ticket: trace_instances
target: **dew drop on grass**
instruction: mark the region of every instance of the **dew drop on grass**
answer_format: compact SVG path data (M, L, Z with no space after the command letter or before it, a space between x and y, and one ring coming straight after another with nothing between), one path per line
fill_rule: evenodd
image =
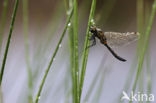
M61 46L63 45L59 44L59 48L63 47Z
M95 24L94 19L91 19L91 24L94 25Z
M68 23L68 27L72 26L71 25L71 23Z
M71 11L72 10L68 10L67 13L67 15L70 15Z
M42 98L40 97L39 95L38 99Z

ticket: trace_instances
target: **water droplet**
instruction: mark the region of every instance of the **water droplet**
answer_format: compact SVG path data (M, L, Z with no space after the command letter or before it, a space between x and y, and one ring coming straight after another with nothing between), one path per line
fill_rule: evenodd
M71 23L68 23L68 27L72 26L71 25Z
M95 24L94 19L91 19L92 26L93 25Z
M70 13L68 10L66 14L69 15Z
M67 15L70 15L71 11L72 10L68 10L67 13Z
M39 96L38 99L41 99L41 96Z
M59 44L59 48L63 47L61 46L63 45Z

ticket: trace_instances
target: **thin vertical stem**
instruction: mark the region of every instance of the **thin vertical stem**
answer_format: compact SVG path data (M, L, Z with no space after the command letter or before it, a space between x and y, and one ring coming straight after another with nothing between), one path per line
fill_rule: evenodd
M14 8L11 22L9 32L9 36L8 37L6 46L3 59L1 70L0 77L0 87L2 82L5 66L7 57L9 48L10 42L12 35L14 24L16 16L17 8L18 8L19 0L16 0L15 3L15 4Z
M28 80L28 89L29 87L28 99L29 103L33 103L32 91L33 87L32 78L32 73L30 63L29 48L29 42L28 37L29 39L28 34L28 0L23 0L23 22L24 36L25 50L25 56L27 68Z
M96 0L92 0L92 3L89 17L87 30L86 33L85 41L83 53L83 58L81 70L80 83L80 87L79 85L80 89L79 98L81 99L82 90L84 82L86 69L87 64L88 56L89 49L86 49L87 47L90 43L88 39L89 37L89 29L94 16L95 9L96 5Z
M74 76L74 70L73 72L74 68L74 42L73 38L74 40L73 35L73 25L70 20L70 23L68 25L68 32L69 36L68 34L69 38L70 52L70 71L72 82L72 99L73 103L74 103L75 99L74 88L74 79L75 81ZM66 9L66 13L68 17L69 16L69 12L73 7L73 1L72 0L68 0L68 7L65 7L69 9ZM67 2L67 0L64 1ZM67 3L64 4L67 5Z
M142 33L142 31L144 27L144 0L137 0L137 27L139 32Z
M149 95L150 94L152 90L152 86L151 75L151 66L150 65L151 61L149 60L151 60L150 55L150 51L149 44L147 48L146 62L146 69L147 67L146 71L147 70L146 74L147 82L146 81L147 85L147 94ZM145 1L145 16L146 26L147 26L150 15L150 5L149 1ZM147 103L150 103L150 101L147 101Z
M73 67L74 75L73 73L74 77L74 93L75 97L74 100L75 98L75 103L80 103L79 98L79 77L78 62L78 20L77 5L77 0L74 0L74 14L73 25L74 39L74 69Z
M144 34L144 27L145 29L144 21L145 17L144 19L144 0L137 0L137 28L140 34L141 34L140 37L139 42L138 40L137 51L137 55L141 54L140 53L140 51L142 47L141 43L142 44L143 43L145 35ZM140 75L139 82L139 91L142 92L143 92L143 85L142 87L143 82L144 78L143 80L144 75L143 70Z
M142 51L140 56L139 57L138 65L137 72L134 84L133 83L133 88L132 89L134 93L136 89L136 85L139 77L142 70L144 58L148 45L150 34L152 27L152 26L154 19L156 11L156 0L154 0L153 7L152 5L152 10L149 20L146 30L145 35L145 43L144 43ZM132 103L132 101L128 102L131 103Z
M3 4L3 8L1 21L0 28L0 51L1 53L2 40L5 26L6 22L6 18L8 17L6 17L8 8L8 0L4 0Z
M67 19L64 29L60 38L59 42L58 42L52 57L46 70L43 78L40 85L37 95L35 101L35 103L38 103L39 98L41 94L41 92L43 88L43 86L47 77L48 74L53 62L56 55L59 49L59 45L60 45L65 35L68 25L68 23L69 23L73 13L73 10L72 10L69 17Z

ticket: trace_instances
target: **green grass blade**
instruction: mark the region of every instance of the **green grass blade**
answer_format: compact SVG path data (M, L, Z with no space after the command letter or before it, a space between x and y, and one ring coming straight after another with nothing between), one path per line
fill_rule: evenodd
M71 77L72 81L72 93L73 95L72 96L73 100L72 98L73 103L74 103L75 99L75 95L74 86L74 79L75 81L74 77L75 79L74 74L74 57L73 59L74 55L74 44L73 46L74 42L73 37L73 32L72 23L68 30L69 34L69 38L70 50L70 67L71 69L70 68L71 72L72 79Z
M3 8L1 21L0 28L0 51L1 53L2 40L5 26L6 22L6 18L8 7L8 0L4 0L3 4Z
M149 60L151 60L150 55L150 50L148 45L147 49L148 47L147 51L146 60L146 69L147 67L146 71L148 71L146 73L147 77L146 75L147 80L146 84L147 82L147 94L149 95L150 94L152 90L152 86L151 73L151 64L150 66L151 61ZM148 22L150 14L150 6L149 2L144 3L146 4L145 7L145 18L146 24L147 26ZM148 103L152 103L149 101L145 102Z
M68 22L69 23L73 13L73 10L72 10L69 17L67 19L64 29L60 38L59 42L58 42L52 57L46 70L43 78L40 85L37 95L35 101L35 103L38 103L39 98L41 94L42 89L44 84L49 71L55 57L59 49L59 45L60 45L63 39L68 26Z
M89 49L86 49L89 44L90 44L88 39L89 37L89 28L91 24L91 20L94 18L94 14L96 5L96 0L92 0L92 4L89 17L87 31L86 30L86 35L84 47L83 58L81 70L80 83L80 87L79 85L80 90L79 93L80 91L79 96L80 100L81 98L82 91L85 75L86 70L88 55Z
M149 95L150 94L152 90L152 86L151 73L151 64L150 66L151 61L149 60L151 60L150 55L150 49L147 49L146 62L147 68L146 66L147 70L146 68L147 74L146 72L147 77L146 75L147 81L147 94ZM146 22L146 26L148 24L148 20L150 15L150 6L149 2L146 2L145 11L146 17L146 21L145 19ZM149 101L147 101L147 103L152 103ZM146 47L149 48L149 47L150 46Z
M3 59L1 68L0 79L0 87L2 82L5 66L7 57L7 56L9 48L10 42L12 35L14 24L16 16L17 8L18 8L19 0L16 0L15 3L13 13L11 22L9 31L9 35L7 40L7 44L6 45Z
M70 90L72 95L72 102L74 103L75 99L74 88L74 79L75 81L74 76L74 42L73 38L74 40L73 35L73 23L70 22L68 25L68 34L69 40L70 54L70 74L72 81L72 89ZM65 5L69 4L68 5L68 8L66 5L66 12L67 16L69 16L69 12L73 7L73 1L72 0L68 0L68 2L67 4L67 0L65 0ZM66 103L67 102L67 98L65 102Z
M137 70L136 79L135 77L135 82L134 82L132 90L135 91L136 89L137 82L139 77L142 70L144 58L148 45L150 34L152 27L153 22L154 20L156 9L156 0L154 0L153 7L152 5L152 10L149 20L146 30L145 35L145 43L144 43L142 51L140 56L139 57L138 65ZM128 102L130 103L133 101Z
M133 81L134 80L130 79L134 77L132 76L136 74L137 62L139 53L142 46L141 47L144 35L142 35L143 34L143 29L144 31L143 27L144 29L144 12L143 8L144 10L143 5L144 4L143 0L138 0L136 1L137 5L136 4L137 8L136 10L137 12L137 29L138 31L141 35L140 34L140 40L139 38L137 47L136 54L134 61L133 61L129 70L129 73L126 80L123 90L127 93L128 93L131 88L131 84ZM124 94L121 94L118 99L118 101L124 103L124 101L121 101L121 99L123 95Z
M72 98L73 103L74 103L75 99L73 98L75 98L74 87L74 79L75 81L74 77L75 79L74 74L74 46L73 33L73 29L72 25L73 25L72 22L70 27L69 25L68 31L69 35L69 39L70 51L70 68L71 72L70 70L71 74L72 78L71 77L72 81L72 94L73 94L72 96L73 100Z
M144 26L144 8L143 10L144 6L144 2L143 1L145 0L137 0L137 25L138 33L139 31L142 35L144 28L143 30Z
M145 24L144 19L145 19L144 16L144 0L137 0L137 27L138 31L141 35L140 34L140 38L138 42L137 49L137 56L139 56L139 55L141 51L140 51L142 47L142 43L143 43L145 37L144 32L145 25L144 22ZM144 77L144 69L143 69L140 74L140 77L138 79L138 92L139 90L142 94L143 93L143 89Z
M73 70L74 68L72 75L74 75L74 95L75 103L80 103L79 96L79 75L78 62L79 58L78 60L78 17L77 4L77 0L74 0L74 11L73 26L74 40L74 66Z
M33 103L33 96L32 98L33 88L32 73L30 64L29 49L29 42L28 37L29 39L28 34L28 1L27 0L23 0L23 22L24 36L25 51L25 56L27 68L26 66L27 70L28 78L28 86L29 90L28 95L28 99L29 103Z

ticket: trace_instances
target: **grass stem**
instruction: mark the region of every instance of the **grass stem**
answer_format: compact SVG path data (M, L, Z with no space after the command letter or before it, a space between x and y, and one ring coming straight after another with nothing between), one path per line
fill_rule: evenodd
M50 69L54 59L59 49L59 45L60 45L64 37L69 23L73 13L73 10L72 10L69 17L67 19L64 29L60 38L59 42L58 42L52 57L46 70L43 78L40 85L37 95L35 99L35 103L38 103L38 101L40 97L43 86L45 82L45 81Z
M33 91L33 84L32 77L32 73L31 69L32 71L30 64L29 48L29 42L28 37L29 39L28 34L29 34L28 31L28 0L23 0L23 22L24 36L25 51L25 56L27 68L26 66L27 70L28 78L28 86L29 90L28 95L28 99L29 103L33 103L33 99L32 95Z
M149 40L150 34L152 27L153 22L154 20L156 9L156 0L154 0L153 7L152 5L152 10L148 23L145 34L145 40L141 54L139 57L138 65L137 70L137 72L134 84L133 85L133 89L132 87L133 92L135 92L138 79L142 70L144 59L145 54L147 50ZM132 103L132 101L128 102L131 103Z
M73 26L74 40L74 69L73 67L74 71L73 69L74 81L74 95L75 103L80 103L79 96L79 75L78 62L79 58L78 60L78 17L77 4L77 0L74 0L74 11Z
M87 47L90 43L88 39L89 37L89 31L90 25L93 23L91 23L94 17L94 15L96 4L96 0L92 0L92 3L89 17L87 29L86 34L84 46L83 58L81 70L80 83L79 89L80 87L79 96L80 100L81 98L82 90L84 82L86 69L88 56L89 49L86 49Z
M6 18L8 7L8 0L4 0L3 4L3 8L1 21L0 30L0 51L1 53L2 40L5 26L6 22L6 20L7 16Z
M12 35L14 24L16 16L17 8L18 8L19 0L16 0L15 3L12 17L9 31L9 35L7 40L7 44L6 45L3 59L1 68L0 77L0 86L1 86L4 72L6 61L8 53L10 42Z

